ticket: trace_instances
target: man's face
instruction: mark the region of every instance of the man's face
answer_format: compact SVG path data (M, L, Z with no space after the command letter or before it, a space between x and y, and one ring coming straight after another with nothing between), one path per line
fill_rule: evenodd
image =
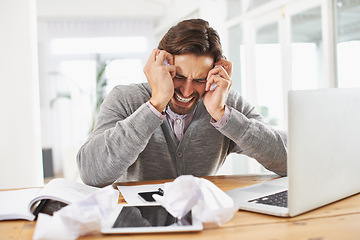
M176 67L176 75L173 80L174 84L174 95L171 99L169 103L170 108L177 114L186 114L190 112L205 93L206 79L209 71L213 68L214 62L212 57L208 56L198 56L190 54L186 54L182 55L174 55L174 64Z

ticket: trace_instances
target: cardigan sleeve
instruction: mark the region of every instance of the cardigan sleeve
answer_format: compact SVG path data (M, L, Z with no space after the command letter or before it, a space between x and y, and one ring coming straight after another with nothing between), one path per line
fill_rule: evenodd
M112 183L123 175L131 165L135 162L139 155L144 149L153 134L163 121L157 116L146 106L145 101L139 100L139 96L132 94L132 98L123 88L114 88L109 94L102 105L94 131L90 135L86 143L80 149L77 156L77 162L81 177L85 184L101 187ZM135 109L136 104L130 103L128 101L139 101L140 108Z
M227 137L233 141L235 146L232 150L234 152L240 152L248 156L257 160L262 165L269 170L283 176L287 175L287 136L284 131L278 130L266 123L262 116L258 112L255 108L248 103L241 97L237 97L232 95L229 100L229 103L232 107L228 121L221 127L217 129Z

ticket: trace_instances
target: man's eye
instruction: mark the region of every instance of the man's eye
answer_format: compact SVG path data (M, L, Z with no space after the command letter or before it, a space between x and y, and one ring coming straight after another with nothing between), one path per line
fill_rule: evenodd
M175 76L174 79L177 80L186 80L186 78L178 76Z
M194 82L201 83L206 83L206 79L198 79L193 81L196 81Z

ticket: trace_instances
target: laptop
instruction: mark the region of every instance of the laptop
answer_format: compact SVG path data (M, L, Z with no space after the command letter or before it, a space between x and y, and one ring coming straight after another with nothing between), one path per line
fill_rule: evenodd
M334 88L330 89L290 91L288 106L288 176L249 186L232 190L225 192L232 198L241 210L245 210L283 217L293 217L350 196L360 192L360 182L359 178L360 164L360 88L347 89Z

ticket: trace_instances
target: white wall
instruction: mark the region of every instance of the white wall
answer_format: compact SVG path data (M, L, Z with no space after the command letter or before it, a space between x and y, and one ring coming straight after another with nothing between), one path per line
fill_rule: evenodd
M37 48L36 25L36 5L35 0L2 0L0 4L0 77L1 81L0 94L0 107L1 111L0 124L0 189L11 188L43 186L42 156L41 151L40 126L39 95L39 88L37 66Z

